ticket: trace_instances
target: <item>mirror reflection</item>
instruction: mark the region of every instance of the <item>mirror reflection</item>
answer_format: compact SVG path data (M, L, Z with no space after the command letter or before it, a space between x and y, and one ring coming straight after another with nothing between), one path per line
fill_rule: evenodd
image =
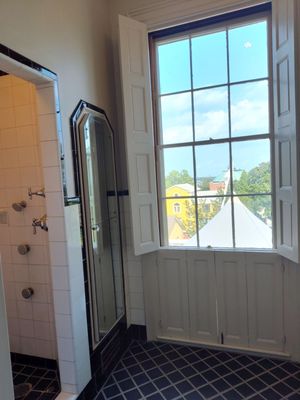
M84 233L87 252L89 293L90 297L94 345L100 342L107 332L111 329L118 319L124 315L124 302L121 247L118 199L116 184L113 142L113 135L109 124L104 114L94 115L90 113L86 113L78 125L78 131L81 157L81 188L83 207Z

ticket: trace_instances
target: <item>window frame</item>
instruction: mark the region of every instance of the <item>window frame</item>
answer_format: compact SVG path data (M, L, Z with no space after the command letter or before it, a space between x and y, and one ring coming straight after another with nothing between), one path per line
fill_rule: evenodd
M152 96L153 118L155 150L155 161L157 188L157 199L159 215L159 230L160 244L162 248L176 249L176 247L166 244L168 235L167 217L164 205L165 201L172 198L162 195L165 191L164 185L163 166L163 162L161 158L161 149L166 148L171 148L193 146L193 154L194 172L195 170L195 146L209 144L228 143L231 149L231 143L235 143L252 140L266 139L270 139L271 191L267 194L271 196L272 218L272 248L262 248L240 247L235 247L234 206L231 210L232 216L231 221L233 225L232 230L233 246L224 248L220 247L208 247L214 250L237 251L251 250L250 251L274 252L277 248L276 237L277 239L276 212L275 161L274 112L273 81L272 36L272 16L271 9L261 11L257 11L255 6L245 13L245 10L222 14L220 22L216 22L216 18L209 18L199 21L197 27L197 22L187 24L157 32L149 33L150 64L150 68L152 88ZM251 82L268 81L269 115L269 133L265 134L231 137L219 139L203 140L172 144L162 144L160 140L160 105L159 103L160 95L158 91L159 86L158 81L157 44L161 42L174 41L180 38L196 36L202 33L206 34L220 30L243 25L247 22L252 23L264 20L267 22L268 77L249 80L240 81L232 83L228 80L225 84L208 86L195 89L191 88L185 91L193 95L194 92L221 87L229 88L235 85ZM197 245L196 247L184 246L177 247L181 249L190 249L194 248L207 251L207 247L199 245L198 209L195 206ZM228 195L214 195L213 197L223 197L229 198L232 202L234 197L253 196L258 196L262 193L257 193L234 195L233 192ZM196 205L198 199L213 196L197 196L197 191L195 190L194 196L178 196L181 198L194 200ZM232 170L232 153L230 149L230 167ZM196 176L194 176L194 186L196 189ZM227 64L229 64L228 53L227 49ZM164 93L163 96L176 93ZM231 175L231 185L234 179ZM230 111L230 103L228 103L228 108Z

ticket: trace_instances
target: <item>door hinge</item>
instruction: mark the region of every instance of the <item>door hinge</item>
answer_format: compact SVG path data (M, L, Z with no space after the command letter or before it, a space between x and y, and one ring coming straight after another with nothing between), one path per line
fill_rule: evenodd
M222 331L221 334L221 344L224 344L224 335Z
M284 273L286 268L286 267L284 262L281 262L281 266Z

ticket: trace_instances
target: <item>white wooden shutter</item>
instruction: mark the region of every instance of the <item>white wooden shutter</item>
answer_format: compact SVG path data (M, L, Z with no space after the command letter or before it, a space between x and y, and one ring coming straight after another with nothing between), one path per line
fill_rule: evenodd
M298 0L273 0L272 4L273 16L272 14L273 26L273 65L274 87L274 117L275 141L276 198L277 232L277 241L278 253L287 258L295 262L299 262L299 248L298 244L299 236L298 194L297 179L298 166L297 147L296 94L296 87L297 83L295 66L296 62L296 41L297 37L296 28L296 9Z
M150 71L147 30L145 25L123 16L119 16L119 30L121 77L122 82L124 115L127 155L129 190L132 218L134 249L136 255L144 254L159 249L158 211L157 202L154 147L150 81Z

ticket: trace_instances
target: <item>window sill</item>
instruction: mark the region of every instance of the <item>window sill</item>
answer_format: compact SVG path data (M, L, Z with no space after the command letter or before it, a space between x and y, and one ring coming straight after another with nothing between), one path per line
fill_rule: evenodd
M244 248L218 248L190 247L162 246L157 250L160 251L181 251L202 252L225 253L223 252L230 253L245 253L256 254L254 253L263 254L278 254L278 253L277 249L273 248L274 249L266 249Z

